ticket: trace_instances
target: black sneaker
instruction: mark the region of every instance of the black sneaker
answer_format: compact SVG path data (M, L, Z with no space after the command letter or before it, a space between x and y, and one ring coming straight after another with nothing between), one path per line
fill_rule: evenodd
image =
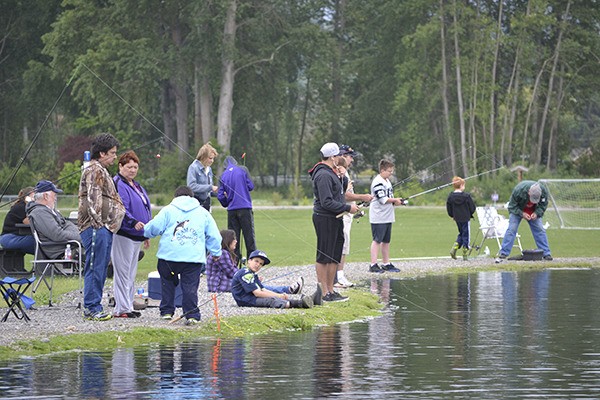
M381 269L377 263L375 264L370 265L369 270L369 272L374 273L381 273L385 272L382 268Z
M325 302L333 302L334 300L334 298L333 293L328 293L322 297L322 301Z
M304 285L304 281L303 277L300 277L296 282L289 287L289 290L290 294L297 294L301 293L302 289Z
M545 255L544 257L543 255L543 260L548 261L552 261L553 259L554 258L550 255Z
M495 260L495 263L501 263L502 261L507 259L507 255L499 254L498 255Z
M402 271L393 265L394 264L388 263L390 264L383 265L380 269L384 271L382 272L400 272Z
M341 295L341 294L337 292L334 292L330 294L332 295L333 299L332 301L339 302L344 302L349 300L349 297Z

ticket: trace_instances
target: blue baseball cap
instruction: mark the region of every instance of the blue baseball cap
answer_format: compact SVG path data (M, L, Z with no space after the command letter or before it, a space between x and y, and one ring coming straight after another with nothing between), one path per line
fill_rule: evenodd
M35 189L34 189L36 193L42 193L51 191L57 193L63 193L63 190L57 188L51 181L45 180L41 180L36 184Z
M249 259L255 258L258 257L263 259L264 263L264 265L266 265L270 263L270 259L267 257L266 253L260 250L255 250L249 255Z

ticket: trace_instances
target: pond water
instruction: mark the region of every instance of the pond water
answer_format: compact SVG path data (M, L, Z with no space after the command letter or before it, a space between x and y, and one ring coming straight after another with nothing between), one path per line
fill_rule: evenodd
M371 290L378 293L387 306L385 315L368 321L322 328L306 333L281 333L235 340L204 340L172 346L144 346L120 349L106 353L72 353L0 363L0 397L5 398L276 398L302 399L332 397L364 399L395 398L599 398L600 391L600 269L558 269L532 272L486 272L461 275L428 277L411 280L383 280L371 282Z

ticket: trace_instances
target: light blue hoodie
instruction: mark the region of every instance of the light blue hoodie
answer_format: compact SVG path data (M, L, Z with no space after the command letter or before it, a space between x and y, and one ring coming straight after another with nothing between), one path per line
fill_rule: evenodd
M215 221L209 212L201 206L196 199L188 196L180 196L173 199L169 205L165 207L150 221L144 226L144 237L151 238L161 235L157 255L159 259L176 262L206 263L206 255L207 251L216 257L221 257L221 243L222 239Z

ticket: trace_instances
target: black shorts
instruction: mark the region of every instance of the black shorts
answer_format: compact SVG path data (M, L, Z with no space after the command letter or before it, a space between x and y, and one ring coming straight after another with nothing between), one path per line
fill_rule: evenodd
M384 223L380 224L371 224L372 237L374 242L379 243L390 243L391 237L392 223Z
M343 222L342 218L338 218L313 214L313 223L317 237L317 245L316 262L321 264L340 263L344 241L343 226Z

